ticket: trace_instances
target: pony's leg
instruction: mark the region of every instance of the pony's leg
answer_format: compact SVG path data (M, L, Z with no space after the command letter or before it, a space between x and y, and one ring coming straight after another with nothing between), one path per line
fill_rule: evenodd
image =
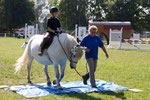
M48 74L48 65L46 65L44 66L44 70L47 80L47 85L50 86L51 84L50 78Z
M61 70L61 77L60 75L59 82L60 82L64 76L65 68L66 68L66 64L60 64Z
M28 83L32 84L31 80L30 79L30 74L32 63L32 62L34 58L33 57L28 59L27 68L28 72L27 77Z
M60 77L59 73L58 64L56 65L54 65L54 67L56 78L57 88L61 90L62 90L62 88L59 81L59 75Z

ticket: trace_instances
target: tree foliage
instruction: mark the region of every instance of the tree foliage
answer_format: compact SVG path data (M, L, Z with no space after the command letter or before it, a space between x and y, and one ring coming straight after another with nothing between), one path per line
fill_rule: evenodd
M0 12L1 16L0 18L2 27L0 26L1 29L5 27L5 29L11 29L21 27L25 25L25 23L30 23L28 24L34 23L35 19L34 4L34 2L32 2L29 0L1 0L0 3L1 4L0 7Z
M87 0L61 0L59 4L59 8L60 10L59 15L59 19L60 19L63 26L61 27L64 27L66 29L73 30L75 26L75 24L82 25L80 26L85 25L87 25L88 22L86 16Z
M116 0L114 4L115 5L112 5L108 11L107 16L106 14L106 19L109 21L130 21L132 24L133 29L140 32L147 29L146 27L148 25L146 24L148 20L145 18L148 17L146 13L145 12L145 7L143 7L142 3L146 1L142 0L144 1L138 0Z
M49 10L52 3L52 0L36 0L35 8L35 12L36 22L39 26L39 30L46 30L47 28L46 27L47 21L49 17L50 13L49 15Z
M58 16L61 22L63 28L69 30L74 30L75 24L77 24L81 26L87 26L89 20L102 21L130 21L132 24L132 28L137 31L140 32L147 30L149 30L150 32L150 24L149 26L150 20L150 0L45 0L49 2L47 6L44 0L41 0L43 1L37 0L39 4L38 5L36 9L35 10L34 0L0 0L0 29L7 29L18 28L24 26L25 22L31 24L35 22L38 23L42 23L41 18L45 23L45 21L49 16L45 13L45 9L49 9L50 6L56 6L60 9L59 16Z
M88 26L87 25L88 20L105 21L130 21L132 24L132 28L137 31L140 32L144 31L145 30L150 30L150 24L149 26L150 20L150 0L60 0L60 2L57 1L59 0L54 0L54 5L58 5L56 6L59 7L60 11L59 13L59 17L63 25L63 27L70 30L70 29L74 29L75 24L84 25Z

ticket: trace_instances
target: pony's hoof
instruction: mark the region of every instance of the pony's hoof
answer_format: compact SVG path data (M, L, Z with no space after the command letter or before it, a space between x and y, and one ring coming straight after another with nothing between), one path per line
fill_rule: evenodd
M56 84L56 80L54 80L53 82L54 86Z
M48 82L47 85L50 86L51 86L51 82Z
M29 84L34 84L30 81L28 81Z

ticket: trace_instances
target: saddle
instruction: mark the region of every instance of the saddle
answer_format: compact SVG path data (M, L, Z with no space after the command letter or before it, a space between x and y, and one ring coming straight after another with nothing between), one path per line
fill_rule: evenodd
M44 34L44 37L42 43L40 44L41 50L39 52L40 57L42 55L44 50L50 48L48 47L52 44L54 36L58 35L50 32L46 32L48 33Z
M56 36L56 34L52 33L47 33L44 35L43 42L41 43L41 47L46 48L44 49L48 49L48 47L52 44L54 36Z

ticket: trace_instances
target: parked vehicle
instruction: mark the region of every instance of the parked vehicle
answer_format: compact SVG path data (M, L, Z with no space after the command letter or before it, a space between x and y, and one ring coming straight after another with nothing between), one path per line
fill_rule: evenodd
M24 33L15 33L15 37L20 38L24 38L25 37Z

